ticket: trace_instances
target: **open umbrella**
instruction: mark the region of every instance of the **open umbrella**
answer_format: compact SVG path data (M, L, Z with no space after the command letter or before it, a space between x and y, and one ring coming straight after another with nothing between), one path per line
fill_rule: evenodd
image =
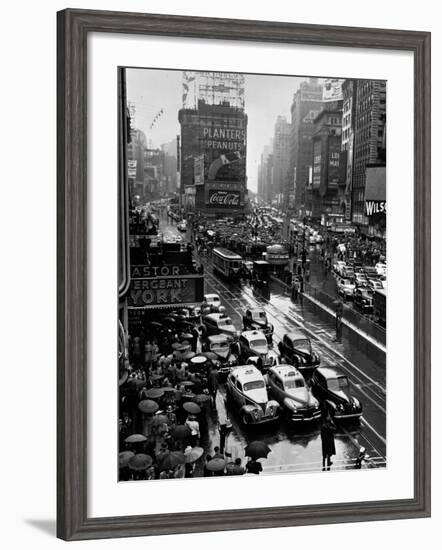
M195 403L190 401L189 402L185 402L183 405L183 409L192 414L198 414L201 412L201 408Z
M208 360L206 356L201 354L194 356L190 361L191 365L196 367L204 365Z
M130 434L124 441L127 443L138 443L146 441L147 439L144 435L140 434Z
M161 398L164 394L164 392L159 388L151 388L143 392L147 399L157 399Z
M172 344L172 349L176 350L180 348L182 344L178 342L174 342L176 343Z
M133 388L138 389L145 385L146 384L146 380L142 378L134 377L127 379L127 384Z
M250 457L255 460L259 458L267 458L267 455L272 451L264 442L260 441L252 441L245 449L245 455Z
M159 471L168 470L172 470L177 466L185 463L185 457L183 452L179 451L173 451L168 454L162 461L159 466Z
M206 464L206 468L210 471L214 471L214 472L223 470L224 469L226 465L226 461L224 459L220 458L215 458L211 460Z
M190 381L191 380L188 380L181 382L180 385L186 387L184 388L188 388L194 385L194 382Z
M192 334L188 333L183 333L182 335L181 333L181 338L184 340L188 339L192 339Z
M191 358L195 357L195 353L194 352L189 350L183 355L183 359L188 360L193 359Z
M146 454L140 453L135 455L131 458L130 459L128 464L130 469L138 471L144 470L151 466L153 461L151 457Z
M161 379L165 376L158 374L154 374L150 376L151 381L156 381Z
M171 429L170 434L174 439L181 440L185 439L191 435L191 431L189 427L186 425L182 425L178 424Z
M156 402L149 399L145 399L145 400L139 402L138 404L138 408L141 412L149 414L155 413L159 408L159 406Z
M129 462L130 459L134 456L135 456L133 452L131 451L123 451L119 453L119 468L122 468L127 466Z
M193 392L189 391L185 391L181 394L181 399L183 399L185 401L191 401L195 398L195 394Z
M192 463L199 459L203 454L205 450L201 447L195 446L197 447L193 447L190 451L185 453L185 459L186 463Z

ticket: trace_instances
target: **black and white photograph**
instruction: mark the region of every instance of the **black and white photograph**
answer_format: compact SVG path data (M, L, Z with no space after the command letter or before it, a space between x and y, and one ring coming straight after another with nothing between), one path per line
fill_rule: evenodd
M386 432L386 300L387 296L386 155L387 80L351 79L343 75L319 76L250 74L120 66L119 71L119 208L118 387L119 482L207 477L327 472L388 467Z

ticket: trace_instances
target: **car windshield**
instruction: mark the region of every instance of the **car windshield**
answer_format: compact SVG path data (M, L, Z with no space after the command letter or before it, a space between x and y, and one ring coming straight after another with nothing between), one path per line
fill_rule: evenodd
M256 321L264 321L266 318L266 313L263 311L252 311L252 319Z
M243 385L243 387L244 391L248 391L258 389L263 389L265 386L265 384L263 380L256 380L254 381L248 382Z
M229 347L229 346L228 342L216 342L218 343L213 343L210 347L210 349L214 352L226 351Z
M267 341L264 339L256 339L250 342L250 347L254 348L256 347L260 347L267 346Z
M305 384L303 379L299 378L294 378L296 379L289 379L285 380L284 385L287 390L305 387Z
M218 326L225 326L232 325L232 320L230 318L226 318L224 319L220 319L218 323Z
M327 386L330 391L342 391L347 392L349 388L349 382L347 377L345 376L340 376L335 378L331 378L327 380Z
M303 350L309 352L310 354L311 348L310 341L307 339L299 339L294 342L294 347L299 350Z

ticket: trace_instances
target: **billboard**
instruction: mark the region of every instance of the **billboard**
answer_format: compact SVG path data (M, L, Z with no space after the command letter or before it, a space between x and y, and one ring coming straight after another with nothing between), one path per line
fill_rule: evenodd
M194 184L197 185L204 185L204 155L199 155L194 158Z
M141 308L145 309L172 306L179 307L187 305L200 303L203 301L204 287L204 279L203 275L173 275L163 277L159 276L155 277L136 278L132 279L127 296L127 301L129 309L134 308Z
M221 208L239 208L241 205L241 192L238 190L210 189L209 189L207 199L207 205L209 206Z
M325 102L341 100L343 99L342 84L345 81L342 79L325 79L323 90L323 101Z

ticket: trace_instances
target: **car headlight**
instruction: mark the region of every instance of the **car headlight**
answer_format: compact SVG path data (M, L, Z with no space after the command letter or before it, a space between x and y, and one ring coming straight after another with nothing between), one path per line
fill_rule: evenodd
M360 401L356 398L353 397L352 400L353 401L353 405L357 408L358 408L362 405L360 405Z
M344 406L343 404L339 404L337 407L337 410L341 412L344 411Z

